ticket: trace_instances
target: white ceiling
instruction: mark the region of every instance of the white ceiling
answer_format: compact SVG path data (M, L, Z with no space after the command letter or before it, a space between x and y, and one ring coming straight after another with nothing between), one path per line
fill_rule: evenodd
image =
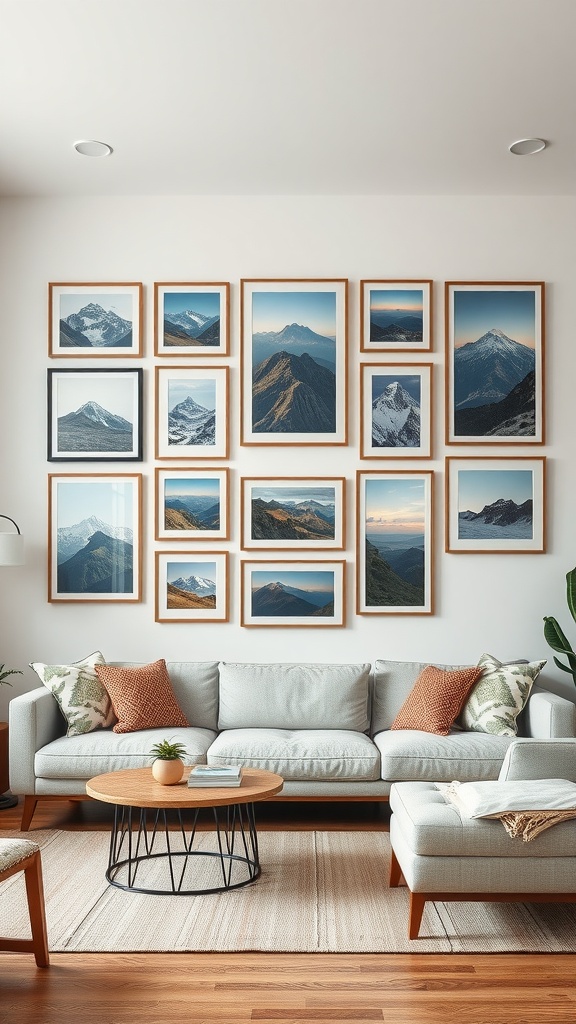
M251 194L575 194L576 185L576 0L0 0L0 195ZM522 158L509 155L508 143L535 134L551 142L544 154ZM98 139L113 145L113 156L102 159L79 157L71 146L78 139Z

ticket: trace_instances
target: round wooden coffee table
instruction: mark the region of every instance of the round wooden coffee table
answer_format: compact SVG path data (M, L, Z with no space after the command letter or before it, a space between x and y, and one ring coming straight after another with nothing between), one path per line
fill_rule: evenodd
M254 803L272 797L283 788L283 779L274 773L258 769L243 769L240 786L191 788L186 784L190 769L186 770L182 783L165 787L155 781L150 768L124 770L103 774L90 779L86 785L87 794L97 800L115 805L106 878L111 884L129 891L154 894L196 895L221 892L242 887L257 879L261 872L254 809ZM206 841L211 842L214 831L208 833L198 828L201 809L212 811L216 849L206 847Z

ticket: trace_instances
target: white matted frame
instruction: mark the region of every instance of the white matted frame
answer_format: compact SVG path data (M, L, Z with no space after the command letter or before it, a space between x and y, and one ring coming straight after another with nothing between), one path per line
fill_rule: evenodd
M361 412L360 417L360 455L364 459L403 458L411 457L430 458L432 453L431 431L432 385L432 363L392 364L363 363L360 367Z
M343 550L345 546L345 479L322 477L246 477L241 479L241 545L244 550Z
M545 491L546 457L475 457L447 457L446 462L445 484L446 488L446 526L445 549L451 553L543 554L546 549L546 506Z
M360 282L360 332L362 352L406 351L429 352L432 348L432 280L364 280Z
M143 285L139 282L117 282L75 283L55 282L49 284L49 310L48 314L49 356L55 358L138 358L142 356L143 334Z
M433 544L433 471L390 470L386 471L358 471L357 476L357 571L356 610L358 615L406 614L417 615L434 614Z
M229 355L230 287L229 282L156 282L154 286L154 335L156 356L179 357L183 355L200 356Z
M48 461L108 462L131 461L143 461L143 432L142 413L143 369L104 369L98 368L48 369L48 429Z
M162 366L156 368L156 458L160 460L189 458L194 459L226 459L228 455L229 421L228 398L229 367L205 366Z
M446 369L446 444L502 445L543 444L545 439L544 390L545 288L544 282L449 282L445 286Z
M220 551L189 551L178 551L156 552L156 582L155 621L164 623L169 622L201 623L216 622L227 622L229 613L228 553Z
M142 597L142 550L141 507L142 474L76 474L49 474L48 551L48 601L53 602L139 602Z
M345 561L291 560L255 561L242 560L241 565L241 626L248 627L302 628L340 627L345 625Z
M155 467L155 540L170 540L174 542L186 540L200 541L229 540L229 480L230 470L226 468L212 468L192 469L188 467L172 468Z
M243 279L241 283L241 445L346 445L347 438L347 279Z

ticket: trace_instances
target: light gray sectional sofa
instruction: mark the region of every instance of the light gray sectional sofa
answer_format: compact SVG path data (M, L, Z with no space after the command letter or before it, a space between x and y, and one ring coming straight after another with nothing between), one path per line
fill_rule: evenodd
M87 779L104 772L150 765L150 747L161 738L172 738L186 745L189 763L238 764L275 771L286 780L280 799L387 800L392 783L399 781L468 781L497 778L511 738L455 729L447 737L411 730L390 730L390 726L425 664L376 660L371 664L329 664L167 663L176 697L189 722L190 728L166 728L119 734L104 728L78 736L66 736L66 723L52 694L44 686L14 698L10 704L10 779L12 792L25 797L22 829L28 829L37 801L45 796L82 797ZM519 734L540 739L576 736L576 705L538 686L534 688L519 721Z

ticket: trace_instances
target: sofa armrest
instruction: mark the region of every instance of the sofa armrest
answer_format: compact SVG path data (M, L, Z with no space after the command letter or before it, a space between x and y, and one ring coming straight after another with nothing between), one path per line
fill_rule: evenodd
M526 736L537 739L564 738L576 736L576 705L562 697L535 685L523 714L523 719Z
M35 791L35 779L34 762L36 752L48 743L62 735L66 730L66 724L53 696L46 688L40 687L12 699L9 705L9 743L10 783L12 791L16 794L32 795Z
M498 781L512 781L538 779L566 779L576 783L576 739L572 738L540 740L524 738L512 741L508 749L499 774Z

